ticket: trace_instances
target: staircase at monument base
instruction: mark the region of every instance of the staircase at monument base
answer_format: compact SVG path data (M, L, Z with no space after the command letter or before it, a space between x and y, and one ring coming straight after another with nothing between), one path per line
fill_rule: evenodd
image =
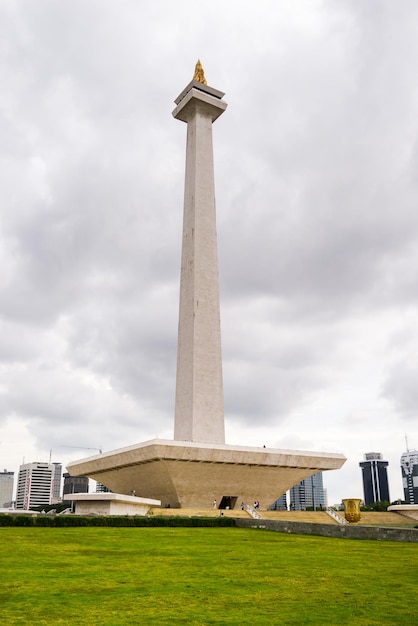
M261 519L267 519L287 521L298 522L320 523L323 524L337 524L337 521L332 518L324 511L260 511Z
M222 514L226 517L247 519L253 516L246 510L241 510L241 508L220 510L211 508L206 509L202 508L186 508L180 509L155 507L150 510L149 515L164 516L199 517L218 517ZM267 519L294 522L302 522L337 525L339 523L331 517L324 511L274 511L258 510L257 512L261 519ZM400 514L392 512L362 512L362 516L358 525L391 526L409 526L413 528L417 523L416 521ZM343 517L343 511L339 512Z
M225 517L238 518L250 518L253 516L246 510L241 510L241 508L220 510L211 508L207 509L199 508L181 508L183 509L153 507L150 511L150 515L193 517L191 516L208 517L219 517L222 513ZM293 511L272 511L258 510L257 513L260 519L275 519L287 521L293 521L321 523L328 523L335 524L334 520L328 516L325 512Z

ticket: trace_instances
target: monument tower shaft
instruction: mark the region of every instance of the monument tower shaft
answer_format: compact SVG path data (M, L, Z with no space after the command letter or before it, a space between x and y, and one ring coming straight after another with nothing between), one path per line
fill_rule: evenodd
M225 444L219 293L212 129L212 124L227 106L221 99L224 94L193 79L176 101L177 106L173 113L174 117L187 123L187 138L180 293L177 359L176 394L174 440L179 441Z

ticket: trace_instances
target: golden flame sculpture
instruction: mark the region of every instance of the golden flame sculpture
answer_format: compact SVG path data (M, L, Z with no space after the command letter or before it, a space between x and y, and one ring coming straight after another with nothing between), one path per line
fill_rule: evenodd
M204 71L199 58L196 64L195 69L193 80L197 81L203 84L207 85L207 82L205 78Z

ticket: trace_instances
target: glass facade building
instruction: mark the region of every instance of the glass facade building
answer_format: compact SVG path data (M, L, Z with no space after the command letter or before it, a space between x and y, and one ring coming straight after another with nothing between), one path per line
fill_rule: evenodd
M286 493L284 494L283 494L278 498L276 500L270 507L269 505L269 510L287 510L287 497Z
M14 478L14 472L5 470L0 473L0 508L8 508L12 507L13 496Z
M80 476L72 476L68 473L64 473L63 500L66 501L65 496L70 494L77 493L89 493L89 481L88 477Z
M61 493L62 471L62 464L57 462L53 462L54 469L53 489L52 498L52 504L55 504L61 502Z
M290 489L290 510L306 510L308 507L318 511L327 507L327 500L326 491L323 486L323 477L322 472L318 472L303 480Z

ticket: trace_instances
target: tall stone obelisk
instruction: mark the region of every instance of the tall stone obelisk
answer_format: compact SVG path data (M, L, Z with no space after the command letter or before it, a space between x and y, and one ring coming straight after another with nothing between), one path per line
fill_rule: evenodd
M225 444L223 387L221 345L218 272L212 129L212 124L224 111L228 105L222 100L224 93L207 86L202 67L198 61L193 79L174 102L178 105L173 112L174 118L187 123L187 139L181 271L177 361L175 418L174 439L178 441L204 442L218 444Z
M266 507L296 483L319 471L338 469L347 460L340 454L225 445L216 228L212 138L212 124L228 106L222 100L224 94L207 86L199 61L194 78L176 100L175 118L187 123L187 143L178 350L175 426L175 440L154 439L67 464L71 476L88 476L106 485L114 493L104 494L114 501L131 504L130 500L140 500L128 495L134 492L143 499L140 506L149 507L156 498L164 506L175 508L205 508L216 499L220 508L240 506L241 502L262 501ZM75 494L72 499L79 501L85 499L88 494Z

